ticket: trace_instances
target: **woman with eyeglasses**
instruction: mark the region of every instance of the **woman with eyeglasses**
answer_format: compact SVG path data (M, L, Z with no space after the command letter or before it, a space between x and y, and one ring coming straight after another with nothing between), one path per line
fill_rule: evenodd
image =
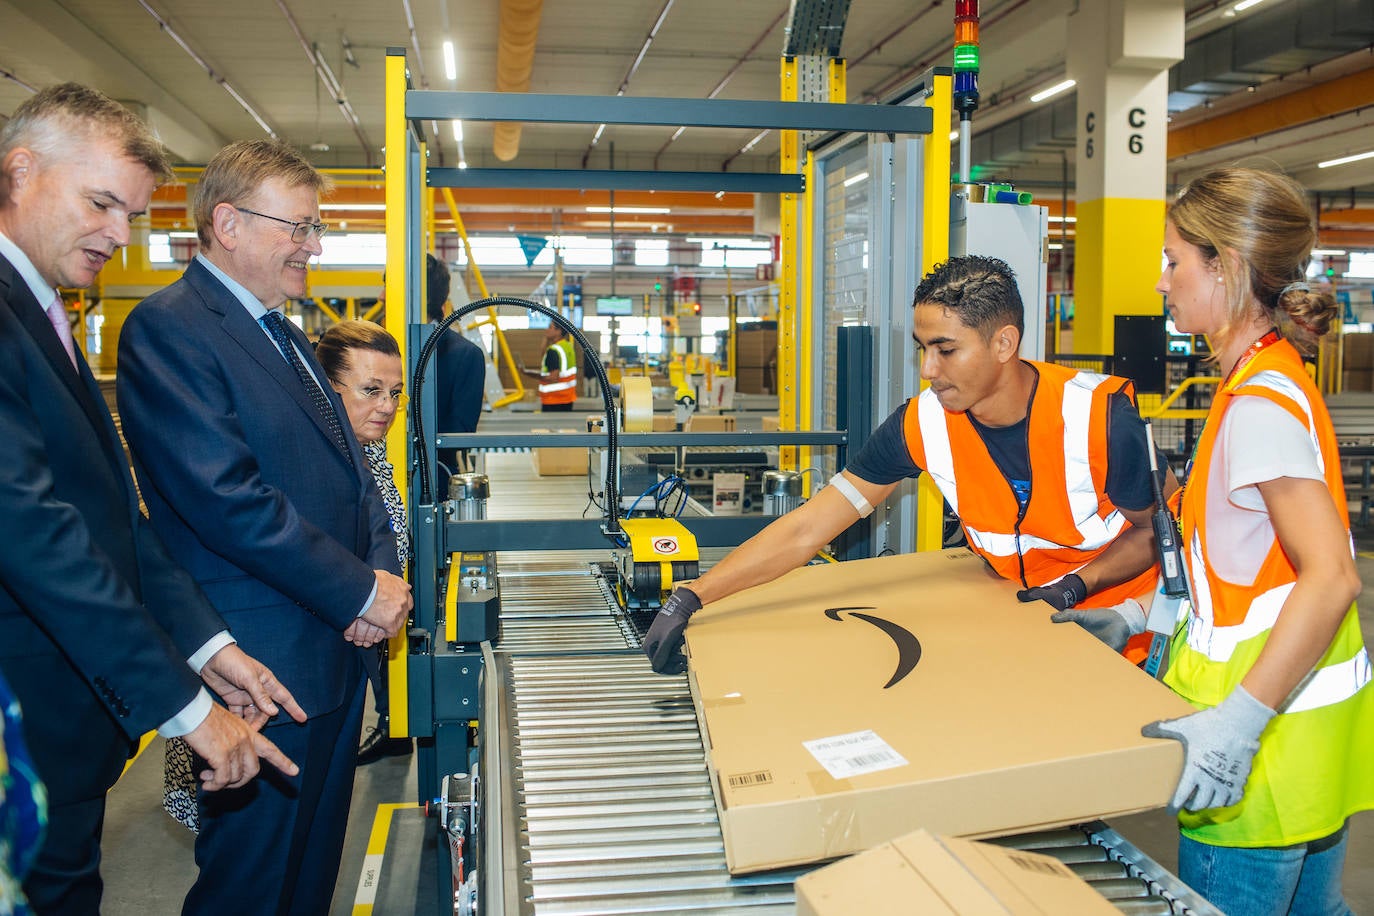
M402 406L404 378L400 349L391 334L373 322L348 319L329 328L319 339L315 352L334 390L341 396L350 425L363 450L391 518L397 542L398 555L403 568L410 556L405 509L394 481L392 464L387 458L385 437ZM406 755L412 749L410 738L389 738L389 706L383 661L387 644L382 642L378 650L364 650L366 668L373 687L379 722L366 735L359 749L358 762L362 766L386 756Z

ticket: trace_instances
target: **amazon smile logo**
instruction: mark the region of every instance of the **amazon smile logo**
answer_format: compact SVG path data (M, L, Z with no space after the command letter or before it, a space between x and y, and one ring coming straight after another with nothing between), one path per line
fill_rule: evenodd
M889 688L900 682L917 666L922 654L922 648L919 640L912 632L899 624L877 616L860 612L867 611L874 611L877 607L865 606L831 608L826 610L824 615L833 621L842 621L842 613L847 612L850 617L859 619L877 628L893 640L898 650L898 662L895 670L883 689Z

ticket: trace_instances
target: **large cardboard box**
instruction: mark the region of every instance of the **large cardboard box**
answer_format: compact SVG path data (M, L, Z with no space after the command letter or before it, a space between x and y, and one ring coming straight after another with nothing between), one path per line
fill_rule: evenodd
M539 447L531 450L536 471L539 476L570 476L587 475L589 466L587 447ZM574 433L578 430L568 429L554 430L548 429L531 429L532 433Z
M802 876L796 881L797 916L907 916L912 913L927 916L1057 916L1119 916L1120 911L1060 861L1045 855L933 834L922 830Z
M707 414L697 413L689 416L685 425L685 431L692 432L732 432L736 430L736 417L732 414Z
M687 632L692 688L705 741L731 873L822 861L866 849L919 828L971 838L1049 827L1164 806L1176 786L1183 760L1179 743L1140 737L1140 726L1157 719L1187 715L1193 708L1077 626L1051 624L1048 605L1017 603L1014 584L998 579L967 549L807 567L699 610Z

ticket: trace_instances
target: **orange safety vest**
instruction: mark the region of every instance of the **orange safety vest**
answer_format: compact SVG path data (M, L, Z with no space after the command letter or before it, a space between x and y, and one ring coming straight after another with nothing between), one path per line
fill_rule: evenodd
M1238 847L1286 846L1324 837L1339 829L1351 813L1374 808L1374 690L1370 688L1371 662L1363 642L1356 608L1353 603L1311 675L1293 692L1264 731L1243 799L1235 806L1180 813L1182 832L1199 842ZM1304 426L1317 449L1325 483L1348 530L1348 515L1338 447L1325 404L1292 345L1283 339L1261 349L1217 391L1199 442L1182 503L1183 540L1187 547L1194 606L1181 620L1173 640L1166 683L1199 708L1214 707L1235 689L1256 662L1297 580L1297 572L1276 538L1251 584L1224 581L1210 565L1205 505L1217 434L1230 401L1237 396L1261 396L1288 411Z
M565 337L549 346L547 352L559 354L559 368L552 373L554 380L550 382L541 382L538 388L541 403L550 405L573 403L576 399L577 370L575 353L572 341Z
M906 409L904 428L906 444L913 461L930 475L961 520L970 548L984 558L1001 577L1032 587L1048 584L1082 568L1107 549L1130 524L1106 494L1107 434L1110 395L1121 391L1134 398L1133 385L1126 379L1083 372L1052 364L1027 361L1039 374L1027 426L1032 482L1030 497L1023 516L1014 492L967 415L945 411L930 388ZM1087 596L1081 607L1106 607L1151 593L1157 579L1157 564L1133 578ZM1149 653L1149 633L1131 639L1123 655L1137 663Z

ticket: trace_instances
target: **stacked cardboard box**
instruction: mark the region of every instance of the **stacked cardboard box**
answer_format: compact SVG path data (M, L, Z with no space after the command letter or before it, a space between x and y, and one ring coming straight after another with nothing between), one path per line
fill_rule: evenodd
M760 394L772 394L777 392L776 377L777 335L776 327L764 327L759 324L740 325L736 337L736 391L741 393Z
M571 476L586 475L589 467L588 451L586 447L539 447L531 450L536 471L541 476ZM552 430L548 429L532 429L532 433L574 433L579 431L572 429Z
M502 332L518 366L531 370L538 370L542 367L544 356L548 346L543 329L513 329ZM497 362L503 388L514 388L514 382L506 361L498 356ZM592 347L599 348L600 342L600 332L582 332ZM529 388L536 388L538 383L534 376L524 375L522 379L523 384ZM574 341L580 378L585 357Z
M918 829L972 838L1039 829L1164 806L1176 786L1183 759L1178 742L1140 737L1143 724L1192 713L1193 708L1076 625L1051 623L1048 605L1018 603L1015 585L995 577L973 553L959 549L808 567L702 608L687 629L691 679L718 805L729 870L734 873L827 860L867 849Z
M1374 333L1351 333L1343 335L1343 391L1374 391Z

